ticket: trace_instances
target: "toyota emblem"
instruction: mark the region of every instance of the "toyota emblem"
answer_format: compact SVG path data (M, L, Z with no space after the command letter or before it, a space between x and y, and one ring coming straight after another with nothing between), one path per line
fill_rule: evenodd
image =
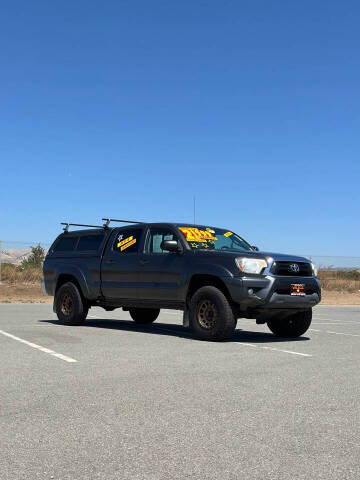
M290 271L296 273L298 273L300 269L298 264L294 263L292 264L290 264L289 267Z

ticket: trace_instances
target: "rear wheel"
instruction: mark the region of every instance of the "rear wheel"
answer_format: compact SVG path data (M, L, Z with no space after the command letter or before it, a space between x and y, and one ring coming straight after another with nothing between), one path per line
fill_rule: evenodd
M160 309L143 308L130 308L129 311L130 315L135 322L135 323L140 324L147 324L152 323L158 318L160 311Z
M312 309L307 309L309 310L296 312L296 313L283 319L274 319L268 320L267 324L272 333L280 337L294 338L298 337L302 335L307 331L311 324L312 318Z
M203 340L218 341L224 340L232 336L236 326L236 318L230 303L222 291L215 287L211 286L205 286L196 291L191 299L189 309L189 316L190 326L195 336Z
M67 282L60 287L57 292L55 298L55 311L60 322L66 325L81 325L85 320L88 312L88 308L86 304L83 300L78 288L73 282Z

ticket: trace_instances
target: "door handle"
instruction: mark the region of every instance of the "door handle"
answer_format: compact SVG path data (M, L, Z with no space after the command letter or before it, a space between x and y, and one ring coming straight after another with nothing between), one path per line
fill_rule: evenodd
M108 260L104 263L111 264L115 263L114 260L110 260L112 259Z
M140 259L139 261L141 265L144 265L149 263L149 260L145 259Z

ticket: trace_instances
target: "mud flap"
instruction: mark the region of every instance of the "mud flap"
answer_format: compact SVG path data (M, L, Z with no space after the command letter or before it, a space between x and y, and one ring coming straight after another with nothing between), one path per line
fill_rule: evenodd
M188 328L189 326L189 312L188 308L185 308L183 312L183 327Z

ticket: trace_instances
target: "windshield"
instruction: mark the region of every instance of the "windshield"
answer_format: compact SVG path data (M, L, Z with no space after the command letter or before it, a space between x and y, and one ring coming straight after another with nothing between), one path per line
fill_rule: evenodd
M189 245L193 249L201 249L223 251L228 250L249 251L253 251L252 247L243 239L234 233L227 230L208 227L193 227L185 226L183 227L178 227L180 231L185 237Z

